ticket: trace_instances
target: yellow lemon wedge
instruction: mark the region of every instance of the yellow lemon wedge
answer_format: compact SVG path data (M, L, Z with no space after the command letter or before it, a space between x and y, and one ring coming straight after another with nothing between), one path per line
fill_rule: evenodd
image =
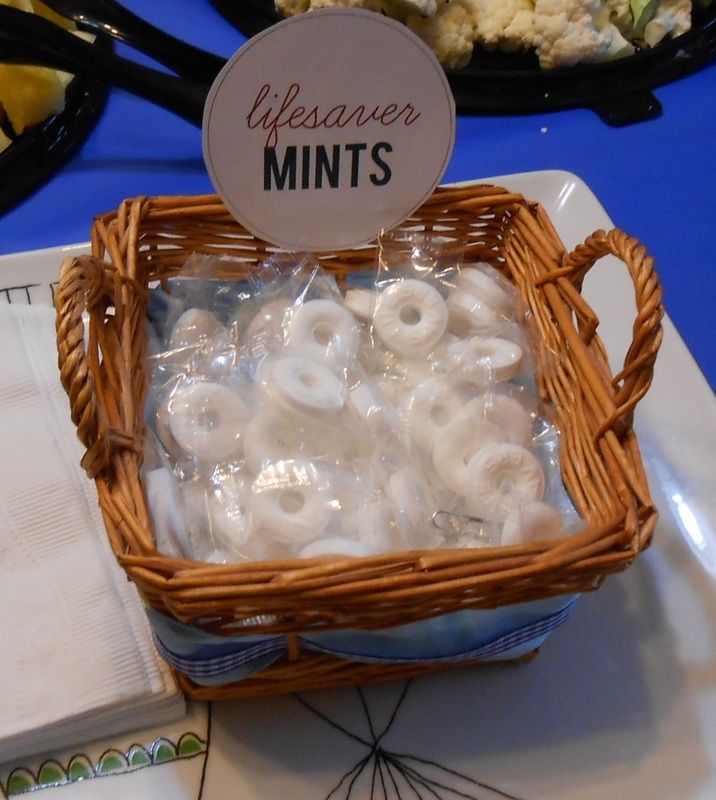
M0 105L4 108L10 123L15 133L20 134L28 127L41 122L51 115L62 111L65 103L65 88L71 77L52 69L32 66L0 64ZM73 23L57 14L38 0L0 0L0 4L26 12L35 13L68 30L75 31L76 27Z
M30 66L0 64L0 103L4 108L13 130L20 135L27 127L41 122L51 115L62 111L65 103L65 93L63 85L55 70Z
M0 0L0 5L5 5L11 8L17 9L23 11L33 13L34 11L32 4L30 0Z
M29 10L57 25L61 26L67 30L73 31L77 30L74 22L60 15L52 9L39 0L31 0ZM24 0L16 0L19 2L24 2Z
M12 142L4 133L0 128L0 153L8 147Z

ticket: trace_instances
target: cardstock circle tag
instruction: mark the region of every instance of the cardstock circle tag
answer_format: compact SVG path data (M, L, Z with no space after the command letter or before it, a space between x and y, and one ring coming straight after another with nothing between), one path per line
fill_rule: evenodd
M405 220L428 198L443 176L451 155L455 133L455 103L444 72L431 50L403 24L367 10L329 9L288 18L248 41L223 68L209 92L204 116L203 141L205 162L217 191L233 216L257 237L290 250L324 251L361 245Z

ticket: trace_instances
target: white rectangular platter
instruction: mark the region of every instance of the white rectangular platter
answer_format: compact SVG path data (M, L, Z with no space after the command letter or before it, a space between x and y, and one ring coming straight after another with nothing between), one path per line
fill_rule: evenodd
M654 498L662 514L653 546L627 573L610 578L601 590L582 598L571 621L554 633L537 659L528 665L460 670L401 684L311 693L303 696L192 706L188 718L175 726L70 748L42 759L0 766L0 795L14 796L52 782L63 786L41 790L51 800L136 798L140 800L222 800L233 797L249 800L443 798L535 800L710 800L716 796L716 507L713 476L716 447L716 399L668 318L653 387L637 410L637 426ZM542 203L570 249L596 229L612 227L608 216L588 187L571 173L554 171L485 178ZM628 346L634 313L633 290L623 265L611 258L601 261L588 278L585 293L602 320L601 335L616 369ZM61 258L86 251L86 244L0 257L0 302L50 302ZM82 755L86 760L83 781L67 770Z

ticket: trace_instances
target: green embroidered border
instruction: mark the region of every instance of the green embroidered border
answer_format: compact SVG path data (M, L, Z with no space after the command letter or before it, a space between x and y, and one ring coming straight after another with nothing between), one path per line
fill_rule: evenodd
M182 735L176 744L167 738L159 738L146 747L134 743L125 754L114 748L105 751L94 765L86 754L75 754L64 768L56 759L45 760L35 773L26 767L18 767L12 770L5 785L0 782L0 793L9 798L37 789L63 785L94 778L133 772L139 769L180 759L192 758L207 753L207 743L194 733L189 732Z

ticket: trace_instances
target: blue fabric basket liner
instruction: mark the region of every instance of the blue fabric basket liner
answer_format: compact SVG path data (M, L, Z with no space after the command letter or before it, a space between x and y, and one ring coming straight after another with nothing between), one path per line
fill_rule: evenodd
M381 664L409 663L420 664L457 663L471 661L503 661L517 659L540 647L552 631L565 622L574 610L579 595L564 595L490 610L466 610L378 631L365 631L352 629L302 632L298 637L301 648L313 653L330 655L355 662ZM151 609L147 609L157 648L166 661L176 670L201 686L221 685L247 679L286 656L287 642L283 635L247 635L228 637L212 634Z

